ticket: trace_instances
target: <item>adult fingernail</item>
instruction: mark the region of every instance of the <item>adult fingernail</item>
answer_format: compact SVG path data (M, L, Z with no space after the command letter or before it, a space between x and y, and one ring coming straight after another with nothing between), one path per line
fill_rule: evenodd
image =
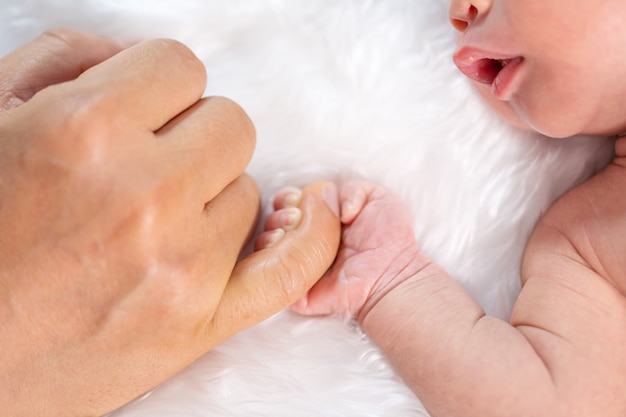
M322 196L328 206L333 212L338 218L340 211L339 207L338 192L336 185L333 183L328 183L323 186L322 191Z

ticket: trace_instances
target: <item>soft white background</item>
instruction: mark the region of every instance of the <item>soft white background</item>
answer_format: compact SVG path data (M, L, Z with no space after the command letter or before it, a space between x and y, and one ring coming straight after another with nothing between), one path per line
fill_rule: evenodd
M514 130L492 116L453 65L454 34L446 19L446 0L64 0L52 1L0 0L0 55L7 52L52 26L67 26L130 41L151 37L171 37L187 43L206 64L209 78L206 94L228 96L243 105L258 129L258 146L249 171L259 182L266 207L276 189L287 184L303 185L317 179L343 180L357 177L378 181L398 193L407 202L414 219L415 234L425 251L445 267L491 314L506 318L519 288L519 264L525 242L535 221L557 196L595 171L610 156L608 142L594 138L552 140ZM111 417L153 416L426 416L421 404L402 383L378 351L354 326L338 319L306 319L284 312L230 339L142 399L112 413Z

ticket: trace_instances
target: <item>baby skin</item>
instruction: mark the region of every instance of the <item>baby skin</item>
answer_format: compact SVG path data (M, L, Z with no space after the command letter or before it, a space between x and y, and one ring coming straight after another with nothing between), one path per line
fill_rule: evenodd
M626 176L626 137L615 141L615 157L611 164L586 182L562 196L541 219L528 242L521 268L522 288L508 322L486 315L482 309L442 268L429 261L413 238L411 222L400 200L379 187L365 182L347 183L338 189L341 211L342 239L334 266L292 309L302 314L352 316L381 349L434 417L576 417L626 417ZM452 59L461 72L479 86L479 91L495 111L514 124L558 139L581 134L617 137L626 135L626 69L624 58L626 47L626 2L620 0L573 2L567 0L449 0L449 20L458 33L458 48ZM268 219L266 236L271 234L286 207L287 194L297 201L297 193L284 192L277 197L276 212Z
M410 216L399 198L373 183L354 181L339 187L340 217L343 226L341 244L334 264L325 275L292 309L304 315L336 315L353 317L380 348L433 416L551 416L608 416L623 417L626 412L626 266L626 197L622 191L626 185L626 138L616 143L618 155L609 167L559 200L542 219L528 244L522 268L523 288L508 322L487 316L478 304L442 269L421 252L413 234ZM272 245L284 235L282 227L302 195L297 189L287 188L277 194L273 213L268 218L265 231L257 241L257 250Z

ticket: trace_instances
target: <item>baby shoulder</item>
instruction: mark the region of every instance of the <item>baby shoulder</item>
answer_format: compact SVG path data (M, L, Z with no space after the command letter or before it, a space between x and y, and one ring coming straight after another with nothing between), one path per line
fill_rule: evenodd
M626 320L626 169L613 164L580 186L567 193L553 205L538 224L528 244L522 267L523 287L511 314L510 322L522 333L549 367L556 381L603 381L602 392L590 390L588 384L568 384L568 397L592 404L594 410L612 404L622 410L609 415L622 415L626 405L623 394L626 381Z
M626 167L613 163L593 177L564 195L552 206L538 224L529 242L524 259L523 271L524 279L528 279L529 275L544 274L538 270L555 270L555 257L569 265L567 269L572 268L586 270L613 285L626 298ZM559 270L551 273L558 274Z

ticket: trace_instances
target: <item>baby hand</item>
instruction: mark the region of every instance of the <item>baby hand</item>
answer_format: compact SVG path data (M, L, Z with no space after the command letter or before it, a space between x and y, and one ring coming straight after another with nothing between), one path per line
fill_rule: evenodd
M356 317L360 323L373 306L392 289L405 280L416 274L431 262L421 253L415 239L411 219L405 206L399 198L377 185L362 181L351 181L342 186L339 191L339 197L341 209L342 239L334 264L307 294L291 307L293 311L306 315L338 315L346 317ZM278 192L275 204L276 211L269 216L266 226L268 232L280 223L279 218L285 215L284 193Z

